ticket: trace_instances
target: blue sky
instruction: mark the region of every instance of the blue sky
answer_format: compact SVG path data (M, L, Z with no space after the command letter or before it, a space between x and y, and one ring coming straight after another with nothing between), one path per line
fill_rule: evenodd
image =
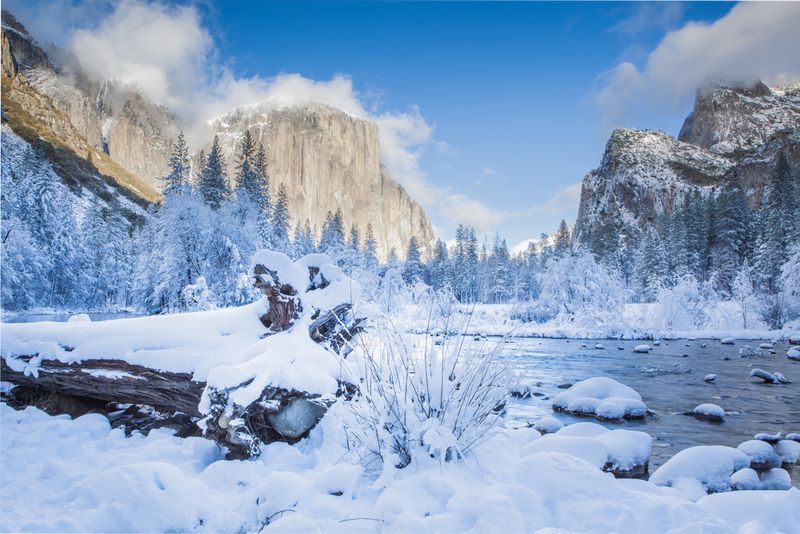
M657 129L676 135L690 107L697 84L714 78L750 78L799 74L796 5L709 3L528 3L258 2L234 1L166 4L147 0L69 0L35 1L9 0L5 2L41 40L51 40L78 52L88 64L108 67L100 75L128 78L147 86L153 99L177 103L215 101L214 111L295 91L318 95L379 123L389 167L426 208L437 230L448 239L459 221L474 225L485 235L498 230L511 244L554 230L561 218L574 221L577 211L580 179L599 163L610 129L621 126ZM158 48L165 35L170 35L177 55ZM160 73L153 79L141 77L144 71ZM186 91L196 91L203 98L192 98Z
M578 183L586 172L598 164L609 130L590 97L597 77L624 60L640 62L668 30L681 26L686 20L715 20L730 10L731 4L666 4L654 7L634 4L566 3L267 3L229 2L213 10L214 27L222 37L220 51L244 75L295 72L314 79L327 79L338 73L348 73L360 94L373 95L388 109L401 109L415 104L434 129L433 138L447 146L427 146L420 164L431 182L466 193L496 210L533 213L510 217L494 226L513 243L555 228L561 216L574 221L578 199L571 193L550 209L534 209L549 202L564 187ZM657 128L676 134L692 102L686 101L673 110L633 110L624 122L612 125ZM449 235L453 222L431 213L437 227Z

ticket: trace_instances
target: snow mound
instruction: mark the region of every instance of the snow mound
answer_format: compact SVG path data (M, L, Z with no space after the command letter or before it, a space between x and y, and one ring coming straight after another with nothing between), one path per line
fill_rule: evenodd
M682 491L681 485L689 486L698 483L707 492L719 492L731 490L731 475L738 470L749 467L750 460L747 454L740 450L731 447L714 445L716 446L700 446L692 447L682 450L657 469L649 479L654 485L676 487Z
M536 430L544 434L554 433L559 431L560 429L564 428L564 423L554 417L550 416L544 416L535 422L533 426Z
M628 386L606 377L595 377L577 383L565 391L555 396L552 405L555 410L574 414L595 416L600 419L612 420L626 418L641 418L645 416L647 409L638 392Z
M716 404L708 403L697 405L693 410L693 415L715 421L722 421L725 416L725 410Z
M793 360L800 361L800 349L796 348L793 347L788 350L786 354L786 358Z
M634 353L649 353L652 349L649 345L645 344L642 344L635 346L633 350Z
M774 450L780 457L782 464L792 464L800 462L800 442L790 439L784 439L773 445Z
M774 490L783 491L791 489L791 480L787 471L781 468L771 468L759 474L756 470L750 468L746 468L736 472L731 478L731 488L737 490Z
M721 339L720 338L720 343L724 345L734 345L735 343L735 338L731 337L725 337Z
M766 441L756 440L748 440L737 446L737 449L745 453L750 458L750 467L762 469L773 467L780 467L781 463L781 458L774 450L772 445Z

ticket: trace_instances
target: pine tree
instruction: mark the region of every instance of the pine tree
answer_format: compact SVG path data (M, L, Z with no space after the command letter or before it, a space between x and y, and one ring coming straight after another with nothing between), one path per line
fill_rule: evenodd
M377 252L377 244L375 239L372 224L368 223L363 246L363 258L364 268L368 270L372 270L376 268L378 263Z
M276 201L273 209L271 221L271 241L272 247L276 250L284 252L289 252L289 238L290 218L288 202L288 196L284 185L280 184Z
M184 187L190 186L191 170L188 149L185 141L183 132L179 132L178 136L169 160L170 173L164 179L165 183L164 194L169 195L177 194L183 191Z
M437 239L434 249L433 256L428 267L429 274L431 285L436 289L451 286L450 264L448 250L445 244L441 239Z
M405 262L402 276L407 285L419 281L426 282L425 270L421 259L421 255L418 242L415 236L412 236L409 241L407 249Z
M566 221L562 219L554 237L555 239L555 254L559 256L563 256L568 253L571 247L571 240L570 231Z
M205 202L215 210L219 209L222 204L228 196L228 190L225 166L218 138L219 137L215 136L200 177L199 189Z

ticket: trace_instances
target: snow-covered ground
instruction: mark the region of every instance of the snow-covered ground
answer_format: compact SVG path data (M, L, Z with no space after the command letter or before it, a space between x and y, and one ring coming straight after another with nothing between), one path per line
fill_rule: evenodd
M623 313L619 317L586 318L570 322L557 318L544 323L525 322L516 318L519 306L514 304L492 304L456 305L457 313L463 317L459 320L450 320L451 324L463 329L454 332L472 335L590 339L668 339L691 338L720 339L726 338L762 340L785 339L800 332L800 324L788 324L781 330L770 330L762 323L750 328L743 328L734 302L718 302L709 313L710 317L705 327L700 329L689 324L673 323L667 324L656 304L636 303L625 304ZM397 311L398 322L418 331L425 331L428 326L429 304L408 305Z
M800 524L800 491L741 491L712 494L693 501L678 490L639 480L616 479L586 460L553 447L548 451L530 446L542 439L534 429L498 430L465 461L455 463L421 462L402 470L388 469L380 475L368 471L347 451L342 427L349 414L337 404L308 438L295 446L274 442L254 461L226 461L215 443L201 438L180 439L163 430L126 438L121 430L111 430L106 418L92 414L71 421L68 417L51 417L34 408L16 412L4 404L0 406L2 470L0 474L0 498L3 503L0 525L2 531L260 531L327 532L378 531L438 532L455 531L527 532L551 528L585 532L664 532L672 529L688 532L796 532Z

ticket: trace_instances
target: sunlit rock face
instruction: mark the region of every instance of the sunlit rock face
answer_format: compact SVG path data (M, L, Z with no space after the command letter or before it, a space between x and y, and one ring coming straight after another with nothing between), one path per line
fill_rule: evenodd
M211 129L219 138L227 162L235 163L243 134L248 129L254 140L265 147L273 195L281 183L285 186L294 223L308 221L320 231L327 213L341 207L347 229L354 224L363 235L371 223L381 256L385 257L393 247L402 256L411 237L415 236L427 251L434 237L432 228L423 209L389 176L380 159L380 144L377 125L322 104L278 109L252 108L231 112L216 120Z

